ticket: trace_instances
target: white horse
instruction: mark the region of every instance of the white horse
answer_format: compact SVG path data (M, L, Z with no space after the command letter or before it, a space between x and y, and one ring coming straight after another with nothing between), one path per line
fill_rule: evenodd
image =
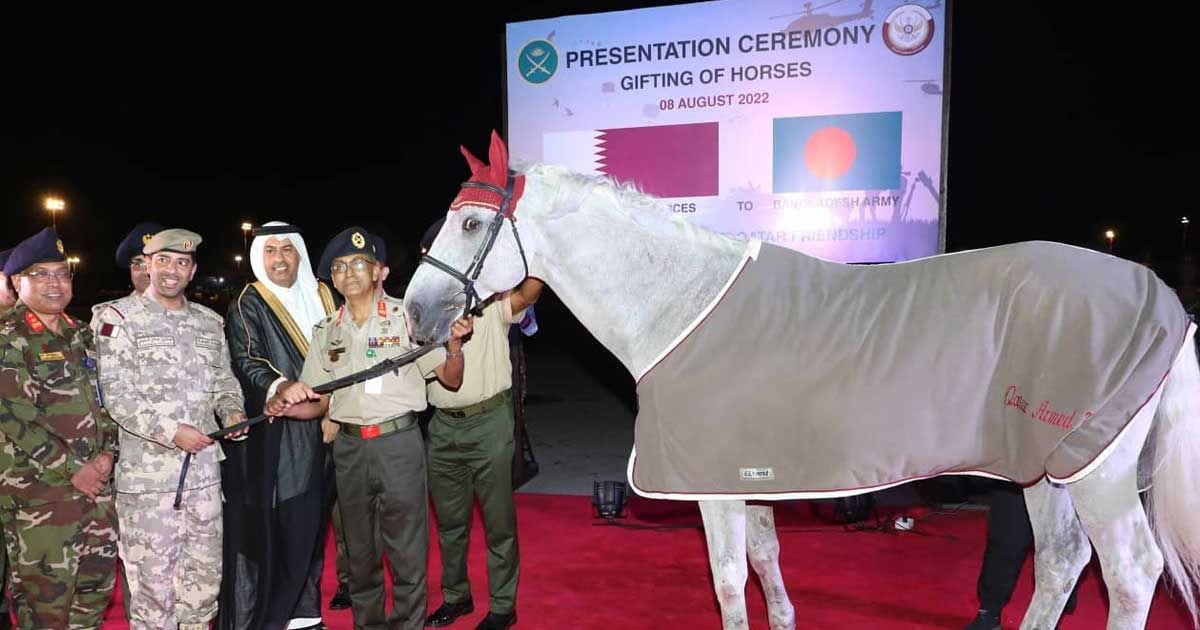
M540 165L527 169L520 180L508 177L506 148L493 133L490 167L464 152L478 183L465 183L425 261L413 277L404 296L411 336L423 342L445 341L451 321L486 297L512 288L528 275L543 279L594 336L636 377L645 374L726 289L743 260L748 243L703 230L675 216L660 201L604 179L581 176L554 166ZM1036 589L1021 628L1053 629L1080 572L1096 547L1109 593L1108 629L1143 628L1163 564L1195 621L1197 608L1194 594L1200 555L1200 466L1200 375L1190 326L1166 380L1130 422L1099 465L1061 485L1043 479L1025 491L1035 537ZM725 629L748 628L744 589L750 565L758 573L766 595L770 628L794 628L796 619L779 570L779 546L771 508L729 499L700 501L716 594ZM1147 509L1139 502L1139 460L1150 485Z

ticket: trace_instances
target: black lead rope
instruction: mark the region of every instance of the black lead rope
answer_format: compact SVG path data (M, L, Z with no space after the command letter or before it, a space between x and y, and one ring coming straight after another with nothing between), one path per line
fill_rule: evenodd
M377 377L404 366L439 347L431 344L418 347L402 355L381 362L369 368L328 382L313 388L314 393L325 394ZM219 439L231 434L254 426L267 419L267 415L263 414L207 434L208 438ZM186 478L190 465L191 453L187 453L183 462L174 502L174 509L180 510Z

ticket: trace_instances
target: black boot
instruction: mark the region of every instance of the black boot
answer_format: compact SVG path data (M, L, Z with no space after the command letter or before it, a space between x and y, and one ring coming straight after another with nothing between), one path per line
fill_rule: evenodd
M337 610L347 609L351 607L351 600L348 591L347 585L339 583L338 589L333 597L332 597L329 605L330 609Z
M1001 630L1000 615L999 611L994 612L984 609L980 609L977 615L963 630Z
M477 625L475 630L506 630L516 624L517 619L515 610L506 614L500 614L489 612L481 622Z
M425 619L425 627L443 627L451 624L458 618L474 611L472 599L459 603L453 603L445 602Z

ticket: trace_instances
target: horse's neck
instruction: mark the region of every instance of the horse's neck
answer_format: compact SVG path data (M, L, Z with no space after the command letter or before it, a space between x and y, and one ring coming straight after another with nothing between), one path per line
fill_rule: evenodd
M575 212L554 219L543 231L546 250L537 265L541 276L589 331L620 360L636 379L716 297L739 265L747 244L660 216L635 220L624 214Z

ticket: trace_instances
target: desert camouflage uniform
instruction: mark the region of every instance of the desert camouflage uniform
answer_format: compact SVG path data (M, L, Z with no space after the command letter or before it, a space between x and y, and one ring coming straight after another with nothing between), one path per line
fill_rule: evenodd
M223 458L218 444L193 455L180 511L172 506L185 452L174 445L174 436L182 423L209 434L219 428L214 413L224 420L243 409L243 396L230 366L221 317L205 307L189 302L184 310L168 310L151 297L129 296L107 306L94 323L100 359L100 380L110 412L121 428L122 457L116 468L117 503L122 534L121 551L131 592L131 628L205 628L216 614L221 572L222 529L219 461Z
M23 304L0 316L0 511L11 568L13 604L20 628L99 628L113 587L117 549L117 526L111 485L94 502L72 486L71 477L101 452L116 453L118 429L101 405L96 388L96 361L91 331L64 314L59 324L62 335L52 332Z

